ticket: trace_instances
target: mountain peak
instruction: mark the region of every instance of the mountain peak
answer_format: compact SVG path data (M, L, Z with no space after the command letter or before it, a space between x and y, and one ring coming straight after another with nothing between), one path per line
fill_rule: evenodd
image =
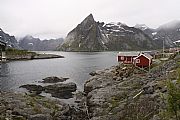
M23 38L28 39L34 39L34 37L30 35L27 35Z
M87 24L91 24L95 22L94 18L92 14L88 15L81 23L83 25Z
M133 27L143 30L145 30L149 28L149 27L144 24L137 24Z
M90 14L85 18L92 19L94 20L94 18L92 14Z

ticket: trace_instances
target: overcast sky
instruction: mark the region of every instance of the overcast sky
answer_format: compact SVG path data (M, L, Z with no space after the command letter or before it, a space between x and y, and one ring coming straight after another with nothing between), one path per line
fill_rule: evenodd
M17 37L21 37L27 35L27 34L32 35L35 37L39 37L43 39L46 38L52 38L65 37L69 31L73 29L78 24L87 16L92 13L96 21L102 21L107 23L110 22L121 22L133 27L137 23L143 23L150 27L155 28L164 23L169 22L173 20L180 20L180 0L0 0L0 27L6 32Z

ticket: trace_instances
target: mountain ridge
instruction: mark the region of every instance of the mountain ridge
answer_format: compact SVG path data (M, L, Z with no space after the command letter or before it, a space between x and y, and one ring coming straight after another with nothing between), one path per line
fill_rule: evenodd
M0 40L1 40L7 43L7 47L11 47L19 49L18 42L15 37L16 36L12 36L7 33L5 33L0 27Z
M180 20L174 20L176 21L172 21L161 25L156 29L153 29L148 27L148 28L144 30L140 28L138 29L141 29L144 33L150 37L158 44L162 46L163 46L163 42L164 40L164 44L166 48L168 48L176 46L174 43L176 41L180 40Z
M72 30L67 34L67 36L64 41L58 48L63 51L99 51L110 50L108 51L117 50L145 50L158 48L158 46L153 42L149 36L145 34L140 30L136 28L128 26L119 22L117 23L109 23L105 24L104 22L96 22L92 14L90 14L79 24Z
M19 46L23 49L34 51L47 51L56 50L56 47L63 42L63 38L53 39L45 40L47 39L43 40L42 40L38 38L33 37L33 36L28 35L24 37L19 40Z

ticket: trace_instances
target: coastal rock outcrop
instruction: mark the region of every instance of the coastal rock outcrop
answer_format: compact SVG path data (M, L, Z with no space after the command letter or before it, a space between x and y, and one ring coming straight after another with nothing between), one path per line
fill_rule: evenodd
M64 84L62 83L51 85L46 86L44 87L45 91L45 92L50 93L52 93L50 94L54 97L65 99L72 98L73 96L72 92L75 92L77 88L76 84L71 82L71 83Z
M33 93L31 92L35 93L34 92L37 94L41 94L40 93L45 90L41 85L29 84L24 85L20 86L20 88L26 88L29 92Z
M75 109L74 107L69 106L69 105L64 103L59 100L55 100L49 99L45 97L36 96L34 97L28 95L18 94L10 92L0 92L0 120L87 120L87 114L83 111L79 109Z
M20 88L26 88L29 92L34 94L36 95L41 94L44 90L44 92L49 93L53 96L51 97L58 97L56 98L66 99L71 98L73 97L73 93L71 92L75 92L77 88L76 84L71 82L69 83L59 83L51 85L44 86L32 84L29 84L20 86Z
M158 111L164 109L164 104L160 94L165 94L167 91L165 81L167 78L167 71L170 71L176 68L177 66L174 60L169 60L171 61L166 62L159 66L154 68L149 72L145 72L132 66L126 66L120 65L112 67L112 68L99 71L95 72L99 74L92 77L85 83L84 88L84 92L86 93L88 110L91 120L121 120L137 119L137 116L140 120L145 118L149 120L155 118L155 116L158 116Z

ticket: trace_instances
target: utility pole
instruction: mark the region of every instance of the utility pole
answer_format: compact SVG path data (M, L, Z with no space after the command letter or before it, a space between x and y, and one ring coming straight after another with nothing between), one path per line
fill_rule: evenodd
M163 40L163 59L164 57L164 38Z

